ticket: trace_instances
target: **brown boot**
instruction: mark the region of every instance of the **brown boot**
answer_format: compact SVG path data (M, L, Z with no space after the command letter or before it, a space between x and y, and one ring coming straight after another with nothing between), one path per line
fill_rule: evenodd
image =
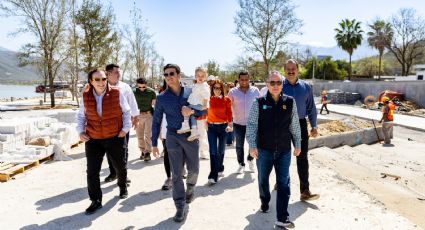
M300 200L303 201L307 201L316 200L321 196L318 194L312 194L309 190L305 190L305 191L301 193Z

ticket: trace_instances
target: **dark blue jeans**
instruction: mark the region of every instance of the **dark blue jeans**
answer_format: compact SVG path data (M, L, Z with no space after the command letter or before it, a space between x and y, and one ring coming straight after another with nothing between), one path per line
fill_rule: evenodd
M233 126L236 143L236 151L238 163L242 166L245 166L244 159L244 147L246 131L246 126L234 123ZM252 161L253 159L248 153L247 159L248 161Z
M289 168L291 160L291 152L290 150L282 152L272 152L262 149L258 149L258 153L259 152L257 161L258 177L259 186L260 198L262 204L268 204L271 198L270 191L269 181L269 177L274 165L276 175L277 193L276 204L277 220L283 222L287 219L289 215L288 210L288 206L290 195L290 183Z
M225 129L227 126L227 124L208 124L208 128L207 135L209 144L210 160L210 173L207 179L214 179L216 182L218 179L218 172L224 171L223 158L224 160L225 144L226 134Z

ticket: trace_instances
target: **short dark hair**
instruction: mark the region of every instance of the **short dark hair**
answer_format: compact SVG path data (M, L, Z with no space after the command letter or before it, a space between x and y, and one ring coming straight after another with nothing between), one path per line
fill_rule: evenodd
M114 63L106 65L106 71L110 71L114 69L112 68L121 68L116 64L112 64Z
M98 67L92 70L88 73L88 81L89 83L91 79L92 81L93 74L97 72L101 72L101 71L105 72L105 69L101 68L102 67Z
M299 69L299 65L297 61L294 59L290 59L286 61L285 64L284 68L286 69L286 67L288 63L292 63L295 64L297 69Z
M173 64L169 63L170 64L166 64L163 69L163 71L164 71L169 68L173 68L175 69L177 74L180 74L180 68L177 64Z
M241 75L248 75L249 77L249 73L246 71L242 71L240 72L239 72L238 77L239 79Z
M145 78L141 77L142 78L139 78L136 80L137 84L147 84L147 80Z

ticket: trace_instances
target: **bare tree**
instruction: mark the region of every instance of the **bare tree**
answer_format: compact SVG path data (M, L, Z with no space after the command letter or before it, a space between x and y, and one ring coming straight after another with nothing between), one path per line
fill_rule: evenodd
M388 42L386 46L388 49L395 57L400 64L402 69L402 76L407 76L410 72L411 68L415 61L419 59L424 56L425 27L425 23L424 19L416 15L415 10L410 8L402 8L397 15L393 15L390 20L391 26L392 24L393 34L392 39Z
M60 66L64 59L60 49L63 42L63 38L65 25L65 18L67 10L66 0L3 0L0 4L0 9L8 16L16 16L21 18L24 25L18 32L26 32L31 34L35 37L36 41L28 46L33 48L31 52L40 55L42 65L44 66L43 71L49 82L50 89L51 107L55 107L54 89L53 82L57 75Z
M151 36L143 24L143 19L141 14L141 10L134 6L130 13L131 13L131 24L124 27L124 31L125 37L129 43L131 56L134 62L134 70L136 74L137 78L145 77L149 69L150 60L149 59L153 52L153 46L150 40Z
M289 35L297 32L302 25L302 21L295 16L294 11L295 7L290 0L239 0L240 9L237 14L234 20L236 25L236 35L247 44L247 49L261 54L265 67L266 74L269 71L270 61L278 50L285 44L287 43L286 39Z

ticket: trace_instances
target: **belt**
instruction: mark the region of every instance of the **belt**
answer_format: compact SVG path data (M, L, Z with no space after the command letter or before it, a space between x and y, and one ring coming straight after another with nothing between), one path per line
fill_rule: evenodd
M208 122L208 124L217 124L215 125L223 124L227 124L227 122Z
M144 111L146 112L140 111L140 114L145 114L152 113L149 111Z

